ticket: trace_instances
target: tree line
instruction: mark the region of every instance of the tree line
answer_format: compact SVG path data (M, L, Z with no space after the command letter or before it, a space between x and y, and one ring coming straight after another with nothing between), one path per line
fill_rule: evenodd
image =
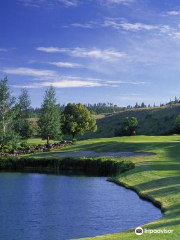
M86 107L81 104L73 104L69 103L62 112L60 104L57 103L56 93L54 88L51 85L45 92L39 115L38 124L39 130L39 134L42 139L46 139L48 144L51 139L62 139L63 134L67 134L72 135L73 140L78 134L84 135L83 134L88 131L97 131L97 126L96 121L91 115L90 111ZM16 144L22 139L27 139L31 137L33 132L29 120L31 112L31 100L27 89L22 89L20 96L16 99L13 95L8 85L8 78L6 77L0 81L0 143L1 147L7 144Z

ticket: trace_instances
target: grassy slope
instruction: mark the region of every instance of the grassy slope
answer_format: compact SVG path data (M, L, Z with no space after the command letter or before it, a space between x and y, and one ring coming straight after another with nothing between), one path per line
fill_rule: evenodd
M167 132L171 129L174 124L175 119L180 113L180 104L178 104L172 107L167 107L143 109L134 109L121 112L108 117L105 117L97 120L98 127L98 131L95 133L89 133L84 136L84 138L110 137L114 137L114 130L120 127L120 123L124 120L125 117L137 117L139 124L138 134L149 135L159 135L163 134Z
M154 229L170 229L174 230L174 234L144 234L140 236L135 235L134 230L115 234L111 234L94 238L86 238L89 240L117 240L124 239L122 240L143 239L180 239L180 136L155 137L143 136L138 136L134 137L113 138L107 139L93 139L79 142L76 146L70 146L62 151L83 150L108 151L139 151L154 152L158 155L144 157L128 158L136 163L135 169L123 174L116 178L116 182L127 186L136 190L139 194L144 195L153 201L158 201L164 211L164 217L155 222L145 225L147 228Z

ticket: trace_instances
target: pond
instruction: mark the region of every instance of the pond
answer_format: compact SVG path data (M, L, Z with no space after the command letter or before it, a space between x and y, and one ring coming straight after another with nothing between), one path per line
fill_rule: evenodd
M148 202L141 200L135 192L126 189L111 182L105 181L108 178L100 177L67 176L63 175L43 174L31 173L0 173L0 239L7 240L60 240L93 236L124 231L155 220L162 216L161 211Z

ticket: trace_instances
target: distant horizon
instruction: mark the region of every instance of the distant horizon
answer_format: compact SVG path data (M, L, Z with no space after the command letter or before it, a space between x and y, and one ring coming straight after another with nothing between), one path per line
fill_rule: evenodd
M179 95L180 83L179 79L180 73L180 4L178 0L172 0L168 3L164 1L146 0L89 0L85 1L79 0L22 0L8 1L2 0L0 4L0 27L2 34L0 42L0 79L7 75L9 80L9 84L15 96L19 95L21 88L28 88L30 93L33 107L39 107L42 101L45 88L52 84L56 89L58 96L58 102L62 103L75 102L89 103L106 102L110 101L121 107L143 102L148 105L165 103Z
M106 104L107 107L111 107L126 108L129 106L134 108L137 103L139 106L143 103L148 107L149 104L152 107L154 107L155 104L155 107L160 107L161 104L165 105L171 102L174 102L176 97L178 101L179 99L180 101L180 97L175 96L172 100L170 97L169 101L164 102L160 102L159 104L154 102L153 104L147 103L142 101L140 102L137 101L133 104L129 104L125 106L121 106L110 101L104 102L73 102L69 102L63 103L58 101L58 99L57 99L57 103L61 105L59 106L65 106L69 103L76 104L81 103L83 105L87 105L89 104L93 106L96 105L98 106L98 104ZM12 96L14 96L17 100L18 96L18 95L13 93L11 86L9 86L12 91L11 90ZM32 109L41 108L41 104L39 106L34 106L31 104ZM56 97L57 98L58 96L57 90L58 89L54 88L55 89ZM48 90L48 87L47 86L45 90L44 88L44 95L47 88ZM42 97L42 101L41 103L43 102L43 95ZM27 89L28 91L29 94L29 89ZM8 78L7 75L6 77ZM112 104L111 106L109 105ZM0 80L2 80L1 78ZM19 94L20 96L20 93Z

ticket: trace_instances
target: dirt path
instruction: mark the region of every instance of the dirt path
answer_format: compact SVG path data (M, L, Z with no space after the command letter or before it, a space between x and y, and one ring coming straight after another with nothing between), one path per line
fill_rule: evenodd
M119 157L131 157L135 156L133 157L140 156L150 156L155 154L153 153L145 153L147 152L142 153L126 152L103 152L87 151L74 151L72 152L65 152L54 154L55 156L62 157L98 157L102 156Z

